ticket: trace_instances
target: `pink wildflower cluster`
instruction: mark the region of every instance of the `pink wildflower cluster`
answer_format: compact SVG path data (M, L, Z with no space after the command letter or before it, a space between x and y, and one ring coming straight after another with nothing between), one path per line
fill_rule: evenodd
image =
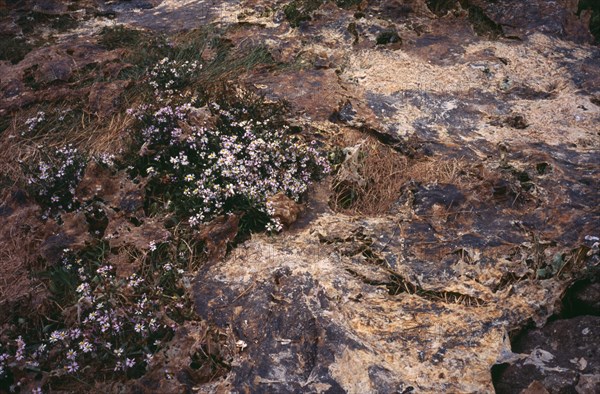
M162 343L169 339L189 300L178 295L182 290L185 259L171 259L168 252L169 244L161 244L147 259L152 268L144 275L138 271L126 277L117 277L115 268L110 264L79 258L67 249L55 275L69 279L73 290L71 297L73 305L64 305L64 310L69 312L70 317L47 333L46 340L40 343L27 346L21 335L8 343L0 343L0 381L8 376L9 370L31 368L52 370L59 374L73 374L83 376L85 367L95 363L101 363L103 369L109 369L114 373L128 374L134 368L143 370L150 366L155 352L159 350Z
M140 170L142 174L153 178L160 188L169 189L176 209L183 216L187 217L191 226L207 222L218 215L235 211L253 210L268 219L262 224L274 229L281 227L274 219L269 219L271 213L266 204L268 197L283 192L292 198L299 199L313 179L330 171L329 162L317 151L315 143L307 144L289 132L288 126L274 115L263 109L251 111L239 103L221 105L214 103L208 108L217 120L215 127L198 127L192 120L197 109L188 103L181 105L144 106L132 112L138 118L140 129L140 142L144 152L152 152L142 161Z
M33 168L29 169L31 175L28 181L33 190L38 201L41 205L55 209L61 210L70 211L76 208L74 201L75 190L83 174L87 162L83 155L75 148L71 144L59 149L53 154L47 156L47 159L41 161Z
M46 120L46 116L45 112L41 111L38 111L36 115L27 119L24 124L27 126L27 132L31 132L36 129L37 126L42 123ZM22 132L21 135L24 136L26 132Z
M155 96L159 97L168 96L174 94L176 90L183 88L198 72L202 66L196 61L179 61L170 59L166 56L156 64L149 72L149 85L153 87L155 91Z

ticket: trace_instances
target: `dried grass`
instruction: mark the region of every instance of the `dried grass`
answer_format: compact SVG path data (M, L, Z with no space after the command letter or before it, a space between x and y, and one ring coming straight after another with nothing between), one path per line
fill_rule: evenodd
M406 179L404 174L408 163L406 158L391 148L379 142L370 136L356 142L356 135L348 141L350 142L354 139L356 143L345 149L346 158L333 178L332 185L333 194L330 200L330 204L334 210L347 213L357 213L369 215L376 215L385 214L396 200Z
M39 220L40 211L37 206L26 201L24 195L19 196L14 193L15 188L3 192L7 196L0 202L0 209L3 213L0 229L0 278L0 326L12 317L11 309L22 307L21 316L35 315L43 306L48 294L45 286L37 279L33 277L32 272L40 272L45 268L40 264L38 251L41 243L51 230L50 226Z
M333 143L339 146L345 146L344 151L346 157L333 178L331 186L332 194L330 200L330 206L336 211L348 214L377 215L387 214L400 197L404 186L409 182L424 184L453 184L467 188L471 188L473 182L479 183L481 176L480 171L472 166L469 162L461 158L447 158L438 156L415 159L411 159L403 155L389 146L383 144L373 137L349 130L344 130Z
M60 123L56 118L56 113L67 106L64 102L57 107L55 102L16 112L13 117L10 126L0 136L0 144L4 149L0 150L0 173L9 183L24 185L26 181L21 163L36 163L46 155L66 145L71 144L90 155L104 154L116 154L122 151L128 144L127 131L133 121L132 117L122 112L117 113L106 119L98 117L84 110L72 109L74 115L66 121ZM21 132L27 128L24 121L33 116L39 111L45 111L48 115L48 120L40 127L40 131L22 136Z

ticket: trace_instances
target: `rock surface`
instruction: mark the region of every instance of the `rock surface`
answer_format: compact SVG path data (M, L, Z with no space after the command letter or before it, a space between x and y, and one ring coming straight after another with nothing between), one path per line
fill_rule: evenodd
M570 319L553 321L540 329L531 330L514 342L513 349L524 357L499 372L499 377L495 385L496 394L513 393L526 388L533 379L537 380L549 393L563 393L567 392L592 393L600 391L600 352L597 345L600 341L600 317L594 316L581 316Z
M491 367L520 359L508 336L530 322L540 327L558 310L571 273L598 263L598 257L585 245L584 236L598 234L598 157L600 111L594 103L598 70L592 64L600 55L598 48L572 42L568 33L522 25L522 40L490 40L475 34L467 16L432 18L421 2L412 2L406 15L383 12L392 2L369 2L363 12L370 17L355 18L354 13L326 6L312 14L312 20L295 29L256 17L252 40L267 42L275 58L305 64L300 71L259 72L243 77L269 97L289 100L300 121L331 134L347 134L353 128L394 147L398 155L405 157L404 186L386 215L371 217L322 211L317 220L278 238L256 237L234 250L230 257L199 272L195 288L198 313L222 327L228 327L249 346L238 356L224 385L238 392L493 392ZM403 43L396 48L378 47L376 37L393 23ZM560 2L560 12L550 12L543 26L555 26L572 11ZM582 385L594 385L594 374L578 373ZM536 375L518 387L525 390L536 377L549 391L548 382ZM244 35L238 31L229 38L238 43ZM321 66L326 52L328 67Z
M288 100L295 122L323 139L351 149L365 143L387 147L395 169L387 184L360 183L364 189L388 188L397 194L376 214L366 214L351 204L335 212L327 205L336 190L327 181L317 187L304 210L287 200L277 202L282 221L291 228L278 236L257 235L223 256L239 225L235 216L224 217L196 234L207 246L212 263L199 270L193 286L197 312L238 343L227 377L203 387L208 371L194 372L188 360L205 346L204 326L189 325L178 334L172 349L161 354L161 368L168 364L176 378L169 382L158 369L128 388L135 391L179 392L196 388L208 392L327 392L332 393L493 392L492 366L507 364L494 388L500 392L556 392L562 388L583 393L598 389L598 317L586 316L545 323L560 311L563 294L581 272L598 268L600 256L588 239L600 236L600 103L600 48L590 45L587 14L576 15L576 1L462 1L442 10L423 0L367 0L343 9L328 1L293 28L282 9L290 1L232 0L217 2L208 0L91 2L97 18L88 25L91 32L114 21L148 29L173 32L214 24L225 28L222 39L240 53L262 47L278 66L259 67L237 76L239 82L273 100ZM143 213L142 187L120 174L100 174L101 168L90 167L76 194L103 210L96 222L69 215L66 229L38 220L36 207L16 192L0 209L5 261L17 255L19 242L29 231L39 235L29 247L51 255L54 249L85 243L90 234L71 240L69 231L88 226L113 246L112 262L122 277L133 271L124 251L128 246L144 251L152 240L165 240L171 234ZM129 81L97 82L79 88L70 79L85 67L97 67L103 76L123 68L121 50L105 50L83 35L34 49L15 64L0 61L0 116L35 103L70 99L84 101L95 116L111 117ZM42 303L44 296L27 280L7 289ZM10 279L31 260L16 258L17 264L0 265L0 277ZM61 1L36 2L45 15L66 12ZM593 285L573 299L597 307L597 290ZM527 326L536 329L510 344L510 336ZM5 24L3 32L22 28ZM382 41L392 31L394 40Z

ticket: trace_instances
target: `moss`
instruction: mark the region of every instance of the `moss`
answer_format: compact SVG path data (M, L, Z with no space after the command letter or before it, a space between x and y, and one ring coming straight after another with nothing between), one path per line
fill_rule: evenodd
M359 34L357 28L356 23L353 22L349 24L347 28L348 31L354 38L353 44L357 44L359 40Z
M426 0L427 6L432 13L439 17L443 17L450 11L456 8L459 3L463 10L468 11L468 19L477 35L495 39L502 36L502 27L488 17L482 9L469 0Z
M439 17L446 15L448 11L452 10L457 4L457 0L426 0L427 6L432 13Z
M501 26L489 18L480 7L473 5L468 1L464 1L465 5L464 8L468 9L468 18L474 30L477 35L487 37L491 39L496 39L502 36L503 34Z
M301 22L311 20L311 14L321 6L324 2L324 0L295 0L285 6L283 10L286 18L292 27L298 27Z

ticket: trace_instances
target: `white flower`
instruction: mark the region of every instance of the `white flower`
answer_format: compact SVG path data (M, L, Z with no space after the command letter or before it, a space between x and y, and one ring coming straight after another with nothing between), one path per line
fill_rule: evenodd
M86 340L79 342L79 347L84 353L88 353L92 351L93 349L92 345Z

